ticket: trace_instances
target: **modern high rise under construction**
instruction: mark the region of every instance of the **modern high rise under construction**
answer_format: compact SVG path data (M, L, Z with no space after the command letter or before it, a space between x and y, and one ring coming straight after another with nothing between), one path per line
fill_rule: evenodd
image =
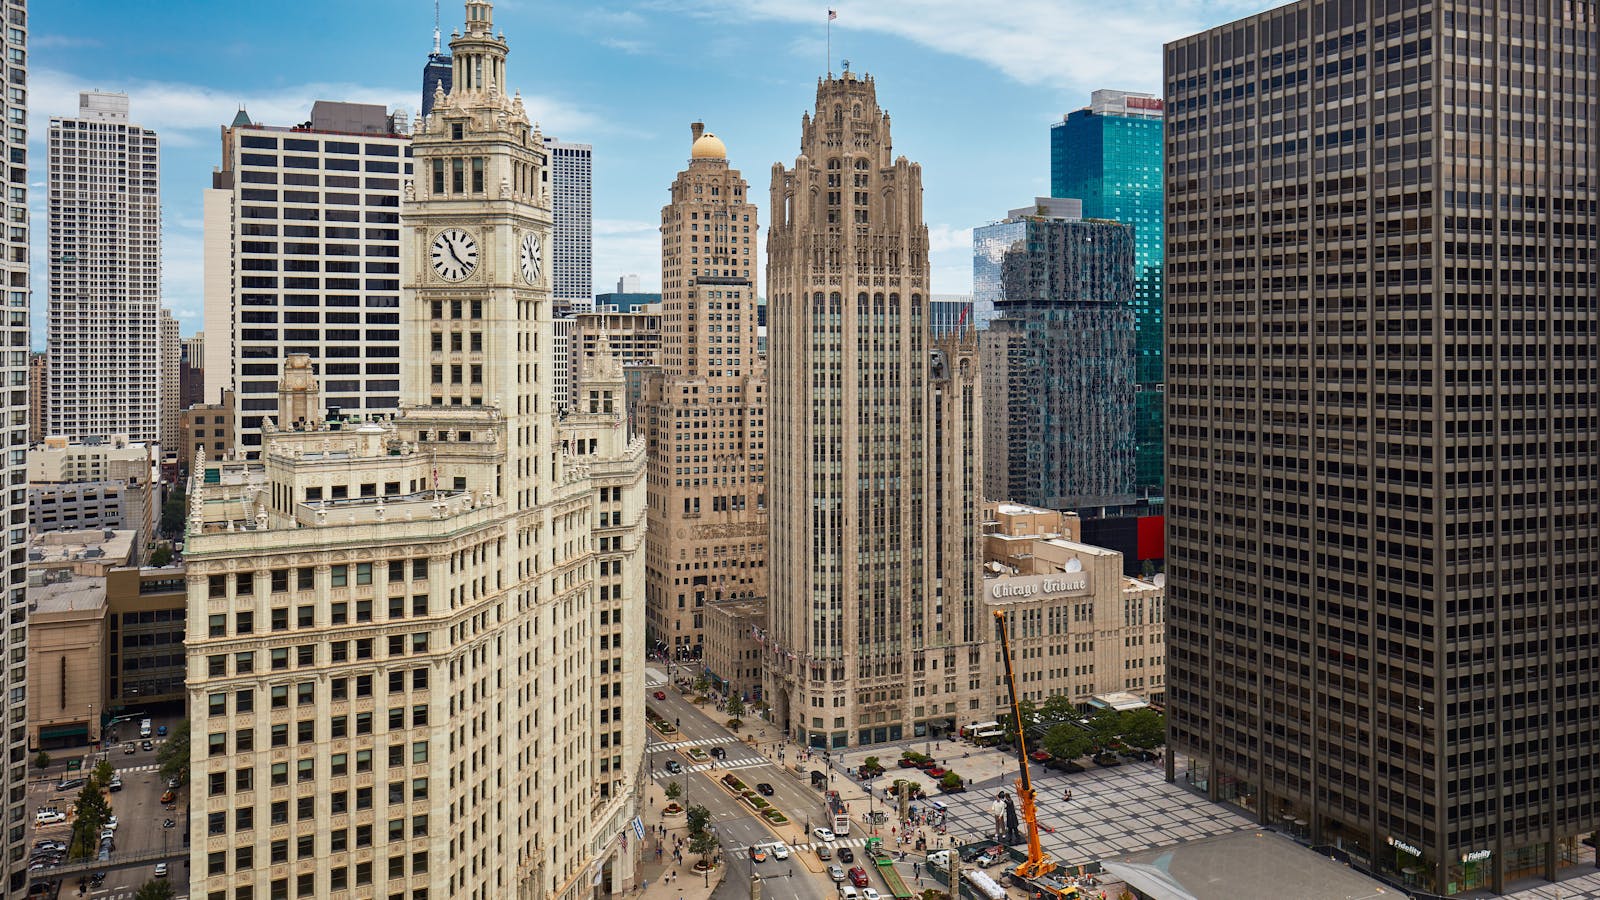
M1304 0L1171 43L1166 49L1169 696L1172 745L1187 759L1184 775L1210 792L1420 890L1447 895L1558 874L1595 854L1581 842L1600 826L1593 749L1600 744L1600 707L1594 700L1595 635L1600 628L1600 472L1593 463L1600 417L1597 286L1600 161L1595 152L1597 6L1582 0Z
M772 399L770 629L764 637L765 687L777 723L808 746L836 748L943 733L981 706L983 641L993 630L980 616L977 520L981 456L977 344L971 331L932 342L928 326L929 268L920 165L892 152L889 115L878 107L874 80L848 72L818 80L815 113L802 115L801 152L792 168L773 166L768 275Z
M759 216L740 172L729 167L725 144L697 122L692 125L691 159L672 185L670 203L662 209L661 370L647 382L642 415L649 448L649 540L647 546L647 616L652 647L682 659L700 659L708 604L765 596L767 583L766 368L756 351L757 330L754 267L759 250Z

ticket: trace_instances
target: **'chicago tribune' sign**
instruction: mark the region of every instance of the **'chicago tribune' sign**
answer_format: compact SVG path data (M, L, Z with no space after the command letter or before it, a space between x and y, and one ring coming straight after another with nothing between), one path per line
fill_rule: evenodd
M1079 572L991 579L987 586L988 597L993 600L1030 600L1062 595L1081 595L1089 592L1089 577L1087 572Z

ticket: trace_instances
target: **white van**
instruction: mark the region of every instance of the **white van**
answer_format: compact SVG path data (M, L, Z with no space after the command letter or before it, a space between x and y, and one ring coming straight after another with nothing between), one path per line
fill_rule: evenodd
M140 739L147 739L151 737L152 733L152 721L149 719L142 719L140 726Z
M839 900L859 900L860 896L858 889L854 886L849 884L840 884L838 887L838 896Z

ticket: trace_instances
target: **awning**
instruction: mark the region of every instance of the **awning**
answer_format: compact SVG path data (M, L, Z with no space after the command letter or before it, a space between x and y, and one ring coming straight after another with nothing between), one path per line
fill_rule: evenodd
M83 724L43 727L40 731L40 740L53 740L80 736L88 737L88 724Z

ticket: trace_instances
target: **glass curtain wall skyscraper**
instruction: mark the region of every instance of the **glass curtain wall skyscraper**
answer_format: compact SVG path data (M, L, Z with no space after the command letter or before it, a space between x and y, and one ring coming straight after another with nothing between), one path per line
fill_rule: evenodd
M1137 326L1136 455L1136 483L1141 496L1161 496L1163 480L1163 215L1163 101L1151 95L1114 90L1096 90L1089 106L1069 114L1051 129L1051 196L1080 199L1083 217L1110 219L1133 226L1136 275L1133 305Z

